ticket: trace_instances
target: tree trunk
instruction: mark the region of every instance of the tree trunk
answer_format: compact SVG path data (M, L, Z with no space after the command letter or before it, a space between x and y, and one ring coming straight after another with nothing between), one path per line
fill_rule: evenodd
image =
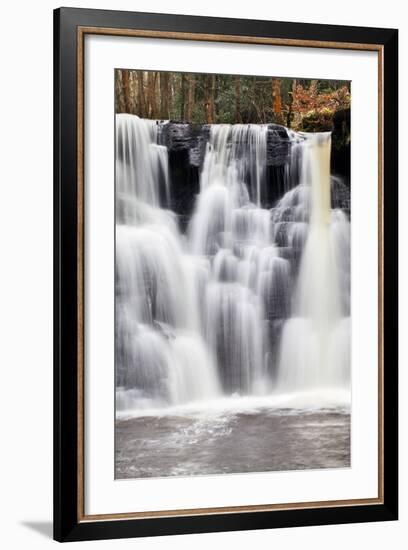
M169 119L174 118L174 97L175 93L174 86L175 86L174 81L175 83L174 73L169 72L168 77L168 89L169 95L168 93L169 101Z
M161 72L160 75L160 117L163 119L170 119L169 106L169 98L170 94L169 89L169 73L165 72Z
M293 105L294 95L296 91L297 81L296 79L293 79L291 88L292 88L288 95L289 99L288 100L288 108L286 120L286 126L290 129L292 125L293 111Z
M195 100L195 79L193 75L189 75L185 78L187 78L187 105L186 107L185 118L191 123L194 106Z
M122 72L122 76L123 90L124 96L125 112L127 113L131 113L130 100L129 76L129 71L127 70L123 70Z
M135 71L131 70L133 71L129 71L129 102L130 112L133 114L137 113L137 82L136 75Z
M187 90L187 75L183 74L181 75L180 90L180 119L184 121L186 118L186 114L187 108L186 110Z
M258 104L257 83L256 77L252 77L252 84L250 93L251 101L254 112L255 115L256 113L257 119L257 123L261 123L262 121L262 117L259 108Z
M149 71L148 74L147 88L148 96L148 116L151 118L157 118L158 114L157 104L156 99L156 92L157 72Z
M215 75L207 75L205 82L204 97L204 104L206 119L207 124L213 124L215 116L214 115L214 99L215 79Z
M242 122L241 111L241 83L240 76L235 76L235 121L236 123L240 123Z
M137 71L138 93L138 94L139 116L143 118L147 116L146 108L146 104L144 88L144 72L142 71Z
M215 75L214 78L214 122L217 122L219 119L219 102L215 100L219 97L221 86L220 79L218 75Z
M215 114L215 83L216 79L215 75L211 75L211 81L210 79L211 84L210 89L210 104L211 122L213 125L216 121Z
M125 104L125 100L123 90L122 71L118 69L115 73L115 109L116 113L123 113L126 111Z
M281 88L281 79L277 78L272 78L272 90L273 108L274 118L276 123L281 124L283 123L282 107Z

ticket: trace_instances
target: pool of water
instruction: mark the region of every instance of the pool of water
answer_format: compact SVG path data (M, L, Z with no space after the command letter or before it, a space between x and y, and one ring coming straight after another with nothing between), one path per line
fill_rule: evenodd
M178 476L203 475L350 467L350 412L343 408L304 410L286 408L280 409L265 408L240 411L218 410L207 413L188 411L180 411L176 413L156 414L117 418L115 438L115 479Z

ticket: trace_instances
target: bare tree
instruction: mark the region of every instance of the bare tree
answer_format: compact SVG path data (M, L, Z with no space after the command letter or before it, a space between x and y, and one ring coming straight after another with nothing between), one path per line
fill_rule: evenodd
M195 79L194 75L187 75L187 98L185 114L185 118L189 121L191 121L194 108L195 100Z
M115 109L117 113L122 113L126 111L122 77L122 71L118 69L115 73Z
M235 121L239 123L243 122L242 121L241 112L241 81L240 76L236 76L234 77L235 83Z
M138 96L138 106L139 116L142 117L147 117L146 104L144 86L144 72L142 71L137 71Z
M157 77L158 73L154 71L149 71L147 74L147 116L153 118L157 118L158 114L158 108L156 98L157 97L156 90Z
M160 118L165 119L170 118L170 90L169 73L165 72L161 72L160 75Z
M122 73L122 81L124 97L125 108L125 112L127 113L131 113L130 98L129 77L129 71L127 70L123 70Z
M215 91L215 75L210 74L206 76L204 90L204 106L206 119L206 123L213 124L215 121L214 97Z
M185 121L186 117L186 109L187 87L187 75L183 73L181 76L180 89L180 119Z

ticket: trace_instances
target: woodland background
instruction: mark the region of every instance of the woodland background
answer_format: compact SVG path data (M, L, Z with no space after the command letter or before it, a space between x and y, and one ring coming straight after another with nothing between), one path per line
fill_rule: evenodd
M196 124L211 123L277 123L298 131L324 131L333 129L333 118L338 111L347 111L351 105L350 82L334 80L321 80L252 76L161 72L121 69L115 71L115 97L117 113L127 112L145 118L184 121Z

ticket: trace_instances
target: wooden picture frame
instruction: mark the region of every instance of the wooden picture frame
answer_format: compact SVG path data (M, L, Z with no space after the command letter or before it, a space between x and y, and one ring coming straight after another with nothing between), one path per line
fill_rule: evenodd
M398 516L398 430L397 415L398 374L397 255L398 199L397 176L398 134L398 30L387 29L232 19L65 8L54 11L54 468L54 538L59 541L66 541L255 529L325 524L395 520ZM84 210L84 77L84 38L89 35L103 35L227 43L368 51L376 52L378 59L378 188L379 192L378 215L379 286L378 291L378 494L376 498L256 505L243 505L221 508L177 509L166 511L90 515L85 513L84 432L84 310L86 306L84 282L84 233L85 229Z

